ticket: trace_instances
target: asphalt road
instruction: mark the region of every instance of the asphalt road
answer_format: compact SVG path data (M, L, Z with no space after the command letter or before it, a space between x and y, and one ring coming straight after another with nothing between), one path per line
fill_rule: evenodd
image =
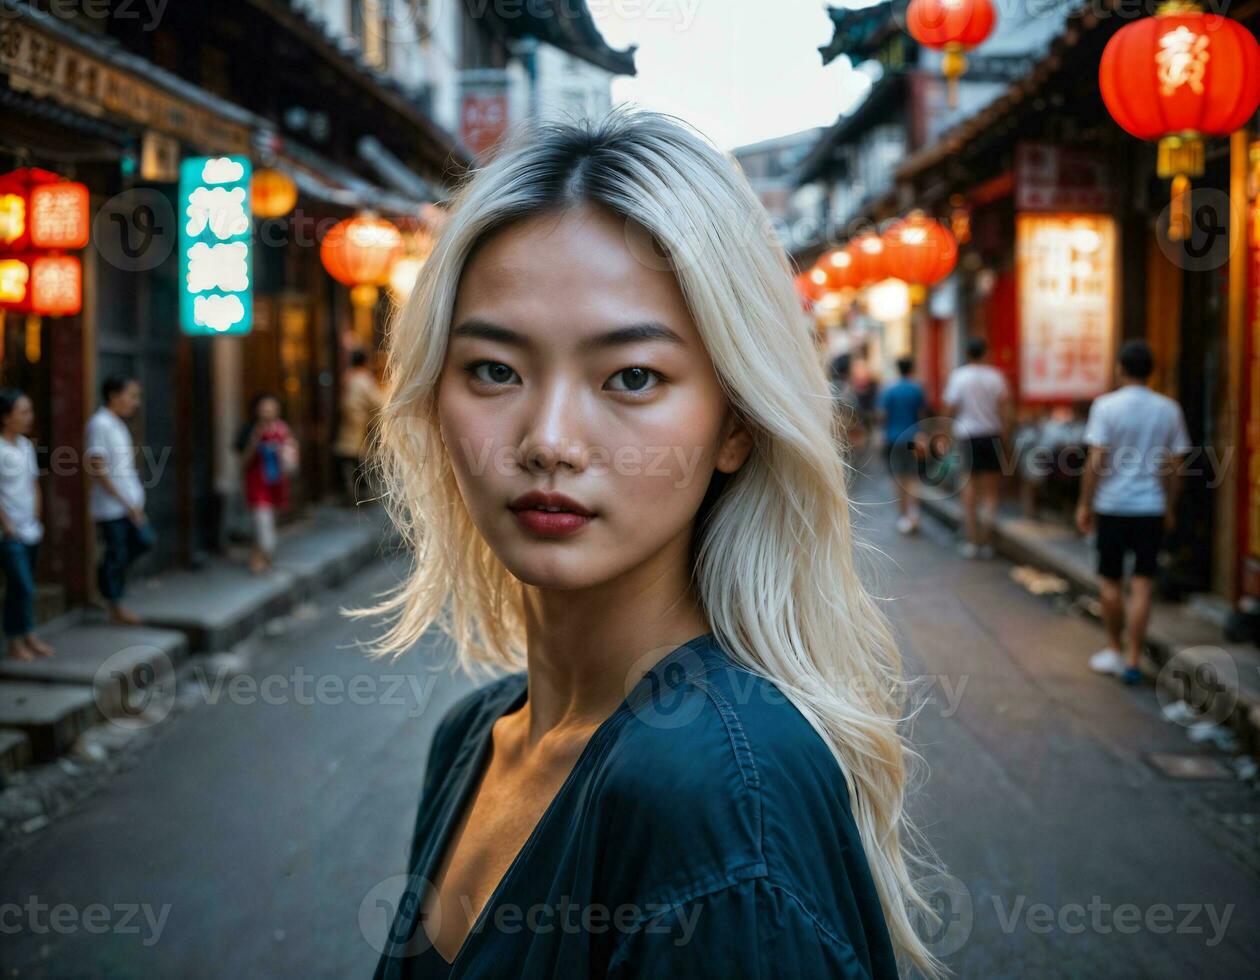
M954 555L948 535L930 526L910 540L893 532L888 484L876 478L858 486L860 534L870 545L867 574L888 603L912 671L930 697L913 730L930 771L913 809L948 870L938 880L937 904L946 919L932 941L959 977L1247 977L1260 957L1260 879L1255 826L1260 803L1245 783L1170 779L1149 763L1148 752L1202 752L1179 727L1163 721L1151 688L1129 689L1090 674L1084 661L1102 642L1099 627L1025 591L1002 562L965 562ZM193 706L165 726L126 771L0 866L0 963L5 977L369 977L385 915L397 894L428 741L441 712L469 683L450 675L445 646L434 641L395 664L369 661L352 644L370 629L340 617L338 607L365 601L393 580L399 568L382 562L254 646L245 674L225 686L206 678Z

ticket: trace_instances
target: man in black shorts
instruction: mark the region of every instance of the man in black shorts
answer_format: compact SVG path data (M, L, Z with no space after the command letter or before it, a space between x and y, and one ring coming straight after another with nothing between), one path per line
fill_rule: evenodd
M959 548L965 558L992 557L991 533L998 505L1003 458L1003 433L1007 425L1009 390L1002 372L984 362L988 346L983 339L973 338L967 345L968 363L951 372L943 397L947 410L953 417L953 432L956 442L964 445L964 481L961 493L964 515L965 539Z
M1119 676L1129 685L1141 681L1139 661L1145 639L1158 553L1163 535L1174 530L1181 463L1191 447L1181 406L1146 386L1153 369L1153 357L1145 340L1126 341L1119 351L1116 390L1093 401L1083 438L1089 448L1076 517L1082 535L1096 530L1101 599L1108 646L1093 655L1089 666L1097 672ZM1124 562L1130 552L1135 558L1128 605L1128 644L1122 643L1126 612L1123 596Z

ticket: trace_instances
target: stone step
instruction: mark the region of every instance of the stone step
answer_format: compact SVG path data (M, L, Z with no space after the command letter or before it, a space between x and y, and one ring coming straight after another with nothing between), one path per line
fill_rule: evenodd
M32 762L50 762L67 749L81 732L101 720L102 716L91 686L84 685L7 682L0 685L0 728L18 729L30 739Z
M24 732L14 729L0 729L0 779L11 774L24 767L31 761L31 745L29 737Z
M156 693L173 693L174 669L188 656L189 646L186 635L177 631L152 628L86 624L39 632L40 637L56 649L56 655L29 661L0 659L0 680L88 686L92 689L99 709L106 718L114 718L140 710Z

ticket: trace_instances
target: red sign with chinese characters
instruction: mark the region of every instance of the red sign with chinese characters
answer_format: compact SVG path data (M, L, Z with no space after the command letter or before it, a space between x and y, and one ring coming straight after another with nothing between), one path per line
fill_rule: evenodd
M463 94L460 117L460 134L462 142L477 156L483 156L496 145L506 132L508 123L508 99L506 91L467 91Z
M28 217L30 244L36 248L59 249L81 249L89 242L89 193L85 184L70 182L38 184L32 188L29 196Z
M1079 214L1031 215L1017 215L1016 258L1019 319L1020 393L1025 401L1062 402L1092 399L1108 390L1111 372L1111 353L1115 329L1116 235L1114 220L1107 216Z
M79 257L60 254L63 250L82 249L90 239L89 190L84 184L64 180L53 172L32 168L23 168L0 176L0 309L51 316L76 315L82 308L82 267Z
M1113 187L1104 160L1087 150L1060 147L1049 144L1022 142L1016 148L1015 179L1015 208L1020 211L1108 212L1114 205Z
M82 271L80 259L74 256L28 254L0 259L0 308L14 312L34 313L43 316L66 316L80 313L82 306Z

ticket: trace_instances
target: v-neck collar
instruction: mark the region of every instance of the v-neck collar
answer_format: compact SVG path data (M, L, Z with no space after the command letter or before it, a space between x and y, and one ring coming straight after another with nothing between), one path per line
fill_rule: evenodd
M510 882L517 868L526 858L596 746L624 714L636 710L646 696L652 696L668 668L694 652L705 648L716 635L710 631L683 643L653 665L636 683L610 715L596 729L587 741L561 785L502 875L465 936L453 960L446 964L451 978L468 950L484 928L486 920ZM522 672L512 675L492 702L492 706L479 721L480 730L468 736L456 762L463 765L456 787L447 803L436 829L440 836L430 843L425 866L417 871L424 888L417 896L416 907L417 920L426 903L438 862L443 858L467 806L485 768L492 745L492 731L496 721L524 705L528 695L527 673ZM684 664L684 676L690 677L702 661ZM413 927L424 930L423 921L417 921ZM433 946L433 952L446 963L440 952ZM671 686L678 682L670 679Z

